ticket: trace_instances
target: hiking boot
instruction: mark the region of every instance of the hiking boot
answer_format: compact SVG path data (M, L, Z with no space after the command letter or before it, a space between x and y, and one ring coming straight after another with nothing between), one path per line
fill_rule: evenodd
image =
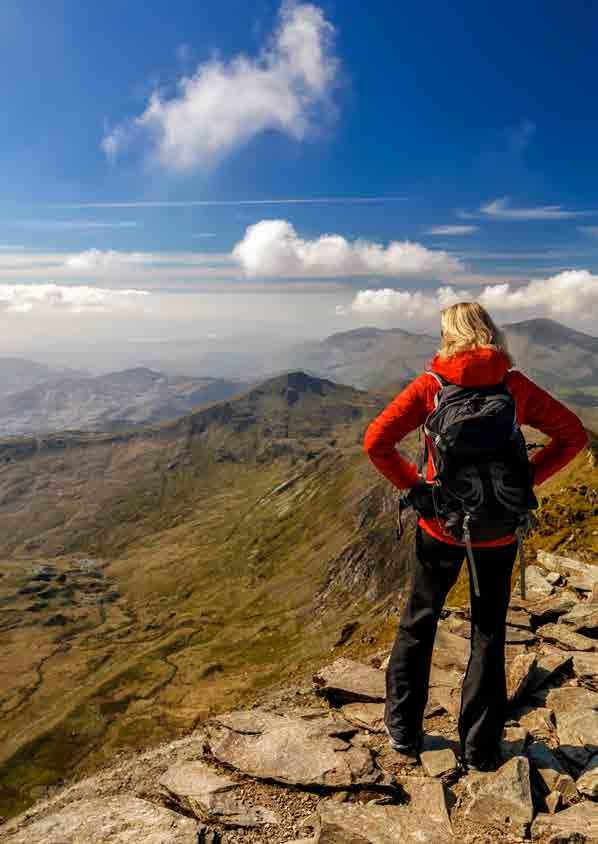
M402 762L405 764L417 764L419 761L419 747L417 743L404 742L393 736L390 730L385 725L384 729L389 739L389 747L401 757L398 761Z

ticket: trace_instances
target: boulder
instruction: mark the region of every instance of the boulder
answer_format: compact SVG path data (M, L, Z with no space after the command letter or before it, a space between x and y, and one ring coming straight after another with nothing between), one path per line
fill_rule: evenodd
M557 719L557 733L560 745L558 750L569 761L573 764L581 767L585 767L594 753L598 751L598 711L581 709L559 715Z
M469 798L464 809L464 817L471 821L507 829L523 838L533 817L533 810L528 759L519 755L508 761L494 773L477 773L468 775L465 784Z
M586 686L598 691L598 653L587 653L585 654L577 653L573 655L573 669L576 677Z
M189 811L204 822L216 822L228 827L251 827L278 823L278 817L268 809L262 807L249 805L241 800L235 793L241 787L228 777L216 774L205 762L197 761L173 765L160 777L159 784L182 809Z
M598 641L589 638L576 633L566 625L562 624L549 623L542 626L537 629L537 634L548 641L554 642L564 648L574 651L591 651L598 650Z
M264 719L263 730L252 732L242 732L228 725L225 718L220 717L209 724L206 731L208 748L213 757L224 764L255 777L293 785L343 788L374 783L381 779L382 773L375 765L370 748L352 746L348 740L358 729L348 722L334 717L309 720L279 716L275 722Z
M578 778L576 784L579 792L589 797L594 798L598 797L598 752L592 756L584 769Z
M513 659L508 666L507 673L507 691L508 699L511 703L522 696L526 688L532 672L537 662L537 656L533 653L528 654L520 654Z
M383 701L385 697L385 675L383 671L346 658L340 658L316 673L313 678L317 694L322 695L337 703L345 703L357 701Z
M322 801L318 807L320 826L315 839L318 844L382 844L441 844L445 842L454 842L442 785L439 781L425 780L411 792L409 803L404 805L382 805L354 803L338 804L329 800Z
M124 795L76 801L55 812L34 821L10 839L12 844L78 844L85 842L97 844L194 844L198 841L198 825L196 820L185 817L168 809L129 795Z
M557 755L543 741L535 741L529 745L526 752L532 766L533 773L541 783L545 794L552 792L557 792L561 794L566 803L570 803L578 797L577 789L574 780L566 771Z
M598 804L584 801L554 814L543 813L536 816L531 828L531 836L533 841L541 842L541 844L598 844Z
M547 569L558 572L564 575L574 574L594 582L598 580L598 567L575 559L555 554L546 551L540 550L537 553L537 560Z
M384 703L377 703L357 702L344 705L341 709L341 713L346 720L362 729L366 729L372 732L379 733L384 732Z

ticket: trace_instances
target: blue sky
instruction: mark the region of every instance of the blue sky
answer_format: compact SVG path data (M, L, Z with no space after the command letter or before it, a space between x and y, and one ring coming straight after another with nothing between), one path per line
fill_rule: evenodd
M379 1L368 6L349 0L316 3L225 0L189 1L5 0L0 16L0 42L3 125L0 150L3 177L0 207L0 320L5 324L0 353L77 355L91 336L96 350L116 345L127 353L98 353L97 366L134 360L147 353L130 341L132 324L149 337L265 333L310 337L367 323L432 328L440 305L465 295L480 296L504 321L541 314L591 331L598 304L598 171L595 165L598 134L594 62L598 5L586 2L417 4ZM95 360L86 343L87 362Z

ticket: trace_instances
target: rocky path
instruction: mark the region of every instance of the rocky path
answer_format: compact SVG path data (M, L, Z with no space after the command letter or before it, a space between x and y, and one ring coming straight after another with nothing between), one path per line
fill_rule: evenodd
M383 728L385 653L373 655L367 664L340 657L314 675L312 689L292 689L259 708L219 715L191 736L118 763L111 769L71 786L0 827L0 841L10 844L74 844L85 840L98 844L259 844L379 844L456 842L510 844L530 840L544 844L598 842L598 567L540 552L537 566L529 567L527 602L513 598L508 620L507 653L510 712L495 772L462 774L456 759L459 688L469 653L467 608L446 608L437 635L426 720L425 743L420 765L405 765L388 747Z

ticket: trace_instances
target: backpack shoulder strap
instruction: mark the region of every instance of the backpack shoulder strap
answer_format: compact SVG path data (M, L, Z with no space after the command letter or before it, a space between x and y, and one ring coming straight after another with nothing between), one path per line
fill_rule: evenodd
M426 369L425 373L429 375L435 379L439 386L439 388L434 396L434 409L436 409L438 405L440 398L440 393L442 389L451 383L442 376L430 369Z

